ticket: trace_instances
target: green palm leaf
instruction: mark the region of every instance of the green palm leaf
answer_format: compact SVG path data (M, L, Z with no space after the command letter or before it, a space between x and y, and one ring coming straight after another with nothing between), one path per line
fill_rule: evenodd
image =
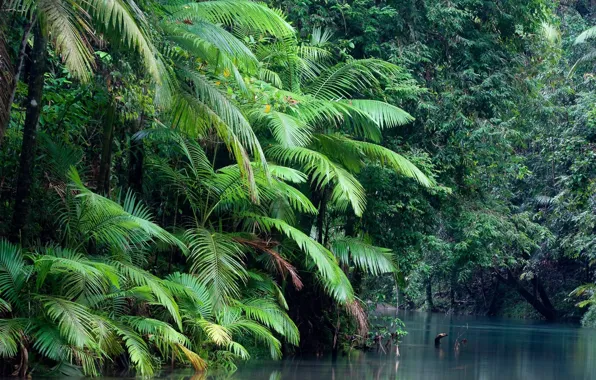
M382 165L386 165L398 173L407 177L415 179L417 182L426 187L431 187L435 186L435 181L428 177L412 163L407 159L394 151L378 145L366 142L354 141L353 143L370 159L378 162Z
M274 229L281 232L294 241L303 252L313 261L322 277L328 282L331 283L338 281L337 273L338 265L332 253L323 246L298 229L293 227L281 220L253 214L244 214L245 217L254 221L265 231L270 232Z
M372 88L379 86L379 78L388 78L399 73L401 71L399 67L385 61L377 59L363 59L340 63L327 69L311 84L305 88L305 93L310 94L316 98L327 100L336 100L344 98L350 98L353 93L363 89Z
M254 31L269 33L275 36L282 36L292 34L294 30L287 21L284 20L280 13L273 10L260 3L246 0L213 0L215 1L192 2L170 7L169 8L172 13L174 18L181 20L206 20L216 24L221 24L229 26L238 25Z
M344 101L351 106L360 110L361 111L366 113L381 129L394 127L404 125L413 121L414 119L411 115L400 108L381 101L362 99L351 99L353 100Z
M131 361L141 376L150 376L154 374L155 366L149 348L143 339L135 331L124 324L115 322L114 327L117 333L123 340Z
M21 341L24 337L23 333L28 323L27 319L20 319L15 318L11 319L0 319L0 358L9 358L17 355Z
M37 296L36 300L42 304L49 318L58 325L61 335L71 344L77 347L93 346L94 342L93 328L94 324L94 317L90 310L80 304L60 298L47 296Z
M234 305L243 311L249 319L257 321L267 327L272 329L285 338L290 343L297 346L299 343L299 333L297 327L285 312L281 309L277 303L265 298L258 298L246 300Z
M27 272L24 259L21 251L19 247L3 239L0 239L0 297L12 308L18 307L21 297L20 293L26 284L27 280Z
M196 228L185 232L185 238L189 246L189 257L191 261L191 273L194 273L202 284L212 291L213 296L218 303L229 297L238 297L240 294L240 287L246 278L246 273L243 262L244 254L240 245L230 238L223 234L213 232L203 228Z
M78 3L74 1L54 0L39 0L37 6L43 17L44 22L50 35L55 36L54 43L57 53L61 55L67 67L74 76L84 81L90 80L90 74L95 65L92 47L80 31L90 29L86 19L80 17L80 13L85 13Z
M354 263L356 267L373 275L378 275L383 273L387 273L395 271L395 267L392 260L391 250L384 248L374 246L366 243L359 239L348 237L334 239L331 245L331 250L336 256L340 263L347 265Z
M182 325L179 309L171 293L159 278L131 264L120 262L114 262L113 265L133 284L137 286L147 287L156 298L158 304L162 305L169 313L180 329Z
M136 245L142 244L155 238L178 247L185 252L186 248L181 241L151 221L148 212L141 206L137 205L133 195L129 194L126 205L129 212L116 202L94 193L85 187L75 168L71 168L69 175L73 188L78 191L76 198L79 203L74 220L70 219L63 220L63 224L70 224L64 227L68 230L77 229L78 237L87 240L92 236L97 242L126 250Z

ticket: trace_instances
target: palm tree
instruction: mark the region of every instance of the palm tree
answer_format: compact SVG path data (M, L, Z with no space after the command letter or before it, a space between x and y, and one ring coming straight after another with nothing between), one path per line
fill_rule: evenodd
M295 268L284 256L289 254L314 267L326 290L341 302L351 300L353 296L350 285L332 253L326 248L292 225L296 220L295 213L305 213L316 214L316 210L308 198L287 182L303 183L307 177L299 171L281 166L270 165L265 169L255 164L252 168L254 176L253 181L243 180L241 169L235 164L215 171L201 147L194 141L163 128L146 133L145 137L166 138L175 143L184 160L178 168L173 167L166 157L150 163L167 181L189 208L192 216L186 223L184 236L189 248L190 272L196 274L200 281L213 291L216 304L223 305L240 296L241 285L251 278L244 261L247 253L253 254L255 259L282 276L289 275L295 287L302 286ZM281 243L272 239L286 238Z
M379 90L382 81L392 81L405 75L401 68L377 59L352 60L331 65L331 54L324 47L329 34L317 31L310 45L299 45L295 38L282 39L256 46L257 55L268 72L280 88L271 85L267 94L276 103L252 109L251 115L254 122L269 130L273 139L265 154L273 161L285 164L296 164L308 174L312 184L321 194L320 209L324 207L328 198L336 205L344 209L350 205L357 216L361 216L365 206L365 196L363 188L354 176L368 162L376 162L389 167L401 174L413 178L426 187L432 186L434 182L403 156L379 145L383 129L403 125L414 119L400 108L381 101L357 98L352 95Z
M173 62L172 101L166 123L194 138L209 139L214 135L221 140L234 157L246 178L252 178L250 161L254 160L266 166L266 160L261 145L246 116L226 92L221 89L221 82L235 86L243 94L250 93L244 80L246 76L256 75L260 65L255 55L245 44L242 39L254 34L284 39L295 32L280 12L253 1L217 0L213 1L176 3L164 6L167 14L160 24L170 45L165 54Z
M45 247L24 254L19 247L2 240L0 246L0 314L6 319L0 319L0 357L13 357L20 353L20 360L17 373L24 377L28 374L29 353L32 349L42 359L51 361L56 372L70 375L80 367L85 375L98 375L102 364L105 360L125 352L141 375L151 375L155 367L145 334L154 334L157 338L150 341L166 356L171 350L180 351L193 363L197 360L190 349L188 339L166 323L145 318L139 319L124 312L131 303L136 307L163 309L176 326L181 327L181 316L172 294L160 279L134 266L125 253L138 248L156 239L185 248L180 241L150 221L150 215L131 195L127 195L123 206L91 192L83 186L77 172L71 169L72 186L65 194L67 205L61 221L68 238L64 241L74 248ZM92 240L94 247L101 247L101 255L90 256L82 254Z
M73 76L83 81L88 81L95 66L94 52L91 42L101 35L116 46L123 46L138 53L142 59L144 69L156 86L156 103L172 109L173 119L190 118L193 129L214 128L239 160L246 155L246 148L265 161L261 149L248 125L225 97L217 93L204 75L193 69L181 70L189 64L179 63L190 55L194 58L214 62L212 72L233 72L236 79L243 81L238 67L247 70L256 63L250 51L235 37L222 26L240 26L249 30L280 36L293 32L292 28L279 14L260 4L245 0L239 1L222 0L164 6L168 15L160 24L167 39L183 49L185 57L181 57L181 50L165 48L165 56L154 47L148 32L149 22L135 3L118 0L87 2L55 0L15 0L10 3L10 8L35 20L34 32L33 71L30 82L22 149L11 235L13 240L18 240L28 212L27 201L30 187L37 125L39 120L46 60L46 46L49 39ZM103 155L104 161L110 157L113 123L106 121ZM108 162L102 162L101 188L105 184ZM178 70L166 67L164 57L179 65ZM205 119L206 123L196 122Z
M334 254L345 274L357 284L361 272L377 275L383 273L396 273L397 269L390 251L367 243L357 231L325 228L325 219L331 208L341 216L350 206L356 217L362 216L366 206L366 193L356 176L365 165L378 164L386 166L405 176L410 177L426 187L434 187L434 182L403 156L380 145L383 130L403 125L414 120L406 111L385 102L367 99L365 95L377 95L382 92L384 82L400 87L400 80L408 75L399 67L377 59L349 60L334 64L332 54L327 48L331 33L315 29L309 43L300 44L294 36L281 39L270 39L252 46L261 64L259 75L262 81L258 84L262 90L256 100L247 104L248 113L257 133L268 145L265 154L269 162L291 166L309 175L311 197L318 206L317 220L314 224L318 243L328 248ZM358 324L362 334L367 330L365 314L359 302L352 297L339 303ZM303 230L312 228L307 217L307 223L302 225ZM335 332L337 341L338 328Z
M298 344L297 329L284 310L287 306L279 288L266 274L241 270L246 287L241 290L235 287L234 296L221 303L221 289L213 285L214 280L201 270L198 275L175 273L161 279L136 266L136 254L155 240L177 246L193 258L191 269L210 259L194 260L197 248L191 244L189 252L182 242L153 223L150 213L128 192L122 205L87 190L77 173L73 168L69 174L71 186L63 195L63 211L60 223L65 234L64 244L70 248L50 246L23 253L19 246L0 240L0 358L19 358L17 374L24 377L28 374L30 353L34 352L38 361L51 366L53 372L72 376L80 370L84 375L97 375L104 362L123 354L140 375L151 376L159 364L155 359L155 355L164 360L171 358L192 364L197 371L203 371L210 360L228 357L227 365L233 366L233 358L247 359L250 353L241 343L242 339L252 338L267 345L273 358L281 357L279 337L284 337L289 343ZM210 255L217 255L229 248L219 242ZM217 269L223 273L228 268Z

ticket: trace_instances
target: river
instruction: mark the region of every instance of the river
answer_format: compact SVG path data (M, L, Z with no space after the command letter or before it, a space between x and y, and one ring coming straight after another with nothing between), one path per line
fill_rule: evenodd
M227 378L238 380L251 379L284 380L331 380L433 379L449 380L454 379L511 380L515 379L536 380L561 379L565 380L596 379L596 330L570 325L491 318L408 312L399 316L405 323L408 334L401 340L399 359L393 351L388 354L369 352L350 357L340 356L334 364L330 358L308 359L289 358L282 361L256 361L240 366L238 372ZM435 335L442 332L448 333L438 349L434 344ZM467 339L467 344L456 350L454 345L458 336L462 339ZM186 378L172 374L169 378Z

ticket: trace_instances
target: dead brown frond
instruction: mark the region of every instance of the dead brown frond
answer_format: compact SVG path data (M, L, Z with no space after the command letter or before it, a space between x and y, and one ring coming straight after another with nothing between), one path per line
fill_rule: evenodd
M358 335L362 337L367 337L369 329L368 328L368 320L367 315L364 309L361 304L359 300L355 300L344 305L348 314L352 316L357 324L358 328Z
M251 247L268 255L273 265L281 276L285 278L285 276L289 275L292 283L296 289L300 290L304 286L298 274L297 269L277 252L273 248L279 244L274 241L266 241L260 239L254 240L239 238L234 239L244 245Z
M207 362L199 356L199 355L180 344L176 343L177 347L184 353L196 372L204 372L207 367Z

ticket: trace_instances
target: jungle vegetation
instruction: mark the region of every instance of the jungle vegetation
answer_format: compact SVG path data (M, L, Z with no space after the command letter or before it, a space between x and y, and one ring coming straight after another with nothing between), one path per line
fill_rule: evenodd
M97 376L120 369L149 377L167 365L233 370L241 360L340 349L355 339L368 340L367 313L379 303L426 310L542 318L596 321L596 288L592 266L595 258L595 135L593 21L596 5L587 0L450 0L271 0L263 3L246 0L0 0L0 359L0 375L29 376L38 373Z

